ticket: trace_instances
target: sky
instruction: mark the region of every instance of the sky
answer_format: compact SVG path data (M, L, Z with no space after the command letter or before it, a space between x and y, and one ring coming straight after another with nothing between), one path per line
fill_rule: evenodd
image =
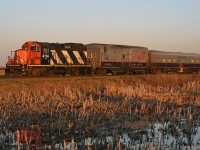
M27 41L54 42L67 43L72 42L76 42L85 44L94 43L119 44L137 46L144 46L151 50L156 50L178 52L200 53L200 0L0 0L0 66L4 66L7 60L7 56L13 51L20 48L23 43Z

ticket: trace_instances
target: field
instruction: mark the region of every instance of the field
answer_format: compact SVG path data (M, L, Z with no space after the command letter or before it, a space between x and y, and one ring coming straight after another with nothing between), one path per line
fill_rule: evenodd
M183 75L171 74L166 75L161 74L159 75L118 76L106 76L102 77L98 76L80 77L57 77L35 78L0 78L0 128L3 129L7 128L14 131L17 129L30 128L34 126L40 126L44 134L48 135L48 139L53 143L52 136L57 141L62 141L64 137L75 137L78 133L76 141L84 139L86 136L93 137L97 137L101 138L107 135L119 135L123 133L128 133L133 139L136 135L132 132L141 129L147 128L149 124L157 122L167 122L165 121L175 122L177 118L188 119L188 114L192 116L192 120L189 116L189 122L196 121L200 119L198 115L200 106L200 74ZM190 126L186 124L187 129Z
M88 95L92 95L93 101L96 96L103 96L110 100L115 100L115 98L132 99L132 100L141 98L142 100L149 101L153 100L157 101L168 102L181 105L187 104L191 103L198 106L200 105L199 99L200 79L200 74L192 74L190 75L147 75L131 76L109 76L101 77L97 76L83 77L64 77L30 78L0 78L0 94L1 98L5 98L5 96L9 96L14 95L18 102L16 95L24 95L24 98L34 99L34 97L52 99L56 96L58 99L62 98L64 101L66 97L70 100L75 99L80 96L84 102L87 98L88 100ZM66 96L65 98L58 96ZM49 100L44 102L49 103ZM109 97L112 96L112 98Z
M5 71L0 69L0 76L1 76L5 75Z

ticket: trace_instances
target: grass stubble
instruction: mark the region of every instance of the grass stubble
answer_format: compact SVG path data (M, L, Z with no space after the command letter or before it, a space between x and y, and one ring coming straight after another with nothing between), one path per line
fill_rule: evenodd
M200 74L180 75L160 75L149 75L127 76L110 76L102 77L98 76L80 77L71 77L25 78L0 78L0 128L3 129L6 127L14 130L19 129L28 128L33 125L41 126L44 133L48 133L49 136L61 137L65 134L82 133L83 136L95 136L102 137L105 135L114 135L135 130L140 128L144 128L148 123L159 119L163 122L172 111L174 117L183 110L174 111L176 108L192 106L196 107L200 107ZM164 116L160 118L156 116Z

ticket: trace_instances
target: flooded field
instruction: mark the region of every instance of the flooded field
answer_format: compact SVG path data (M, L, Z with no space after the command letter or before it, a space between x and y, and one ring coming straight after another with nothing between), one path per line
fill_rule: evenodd
M130 149L134 150L141 149L179 149L183 150L189 149L196 150L200 149L200 75L171 75L129 76L90 77L36 78L20 78L16 79L8 78L0 79L0 94L0 149L15 149L19 147L23 149L98 149L102 150L107 149Z

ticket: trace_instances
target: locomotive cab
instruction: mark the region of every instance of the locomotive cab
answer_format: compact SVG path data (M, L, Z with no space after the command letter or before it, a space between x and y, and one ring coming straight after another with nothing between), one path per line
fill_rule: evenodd
M25 61L23 61L20 63L18 64L26 64L30 65L32 64L37 65L41 64L41 59L40 61L41 55L41 48L40 44L39 44L36 42L29 41L27 42L22 45L22 49L18 51L22 53L20 56L18 52L18 58L19 58Z

